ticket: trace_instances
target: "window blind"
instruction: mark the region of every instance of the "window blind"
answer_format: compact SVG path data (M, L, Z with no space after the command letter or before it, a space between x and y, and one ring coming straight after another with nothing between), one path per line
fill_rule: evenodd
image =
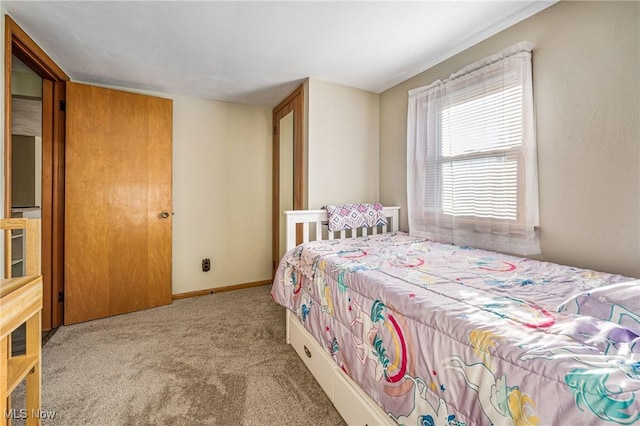
M524 42L477 62L454 74L448 79L409 92L408 138L408 193L410 234L439 240L518 254L539 254L537 172L531 79L531 44Z

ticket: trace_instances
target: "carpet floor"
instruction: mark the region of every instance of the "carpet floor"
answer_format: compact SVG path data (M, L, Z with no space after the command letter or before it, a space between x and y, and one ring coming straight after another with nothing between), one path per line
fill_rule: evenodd
M270 299L268 286L254 288L173 301L171 305L60 328L43 348L42 407L46 415L55 412L54 419L43 420L43 425L235 425L343 425L343 421L317 383L292 348L285 343L285 310ZM18 410L24 407L24 390L21 385L14 393L13 407Z

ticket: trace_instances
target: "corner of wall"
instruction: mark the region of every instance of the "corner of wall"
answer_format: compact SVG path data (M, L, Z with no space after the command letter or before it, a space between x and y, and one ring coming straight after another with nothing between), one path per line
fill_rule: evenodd
M309 86L311 78L309 77L303 82L303 92L304 106L303 133L304 161L303 168L304 172L303 181L304 194L303 199L303 206L306 210L309 205L309 174L308 170L309 166L309 98Z

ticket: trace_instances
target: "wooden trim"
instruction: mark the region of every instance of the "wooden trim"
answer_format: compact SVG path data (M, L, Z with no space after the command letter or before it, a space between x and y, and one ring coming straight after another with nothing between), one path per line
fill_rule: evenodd
M283 100L274 108L274 114L280 110L284 108L293 100L298 96L304 97L304 86L305 85L301 84L295 89Z
M296 97L294 109L296 113L294 117L294 209L299 210L304 209L304 189L303 185L304 179L304 149L303 138L304 116L304 94L303 87L300 86L299 91L299 95Z
M34 71L44 79L56 81L70 81L69 77L31 38L10 16L5 15L5 49L8 43L13 44L13 49L8 50L10 57L12 53L19 58L27 65L34 69ZM7 50L5 50L5 59L7 54Z
M172 300L186 299L187 298L196 297L214 293L213 289L205 289L203 290L195 291L182 293L174 294L172 296Z
M207 289L195 291L176 294L172 294L172 300L176 300L218 293L242 289L257 287L270 284L272 283L272 280L262 280L264 281L259 281L226 286Z
M27 225L27 219L25 218L6 218L2 220L2 222L1 229L8 230L10 230L25 229Z
M273 146L272 169L272 259L273 263L272 274L274 277L279 258L280 213L279 209L280 195L280 172L279 167L280 157L279 120L290 112L294 111L294 195L293 209L299 210L304 208L304 190L303 186L304 180L304 140L303 136L304 118L304 87L302 83L290 94L273 109Z
M52 185L54 173L53 164L53 142L55 138L52 119L44 119L45 117L52 118L54 114L53 102L55 98L54 89L54 81L42 79L42 118L42 186L41 193L42 243L42 267L41 272L43 280L43 307L42 311L43 329L48 330L55 327L52 320L52 307L53 303L52 286L53 281L52 276L54 268L51 261L53 250L52 244L53 240L53 222L52 207L55 197L52 191Z
M24 257L25 267L25 275L29 276L34 275L41 275L41 257L42 253L40 249L41 243L41 219L28 219L25 225L25 253Z
M213 293L218 293L242 289L257 287L271 284L273 281L271 279L267 280L246 283L227 286L214 288L212 289Z
M5 47L4 63L5 67L4 80L5 123L4 132L5 140L4 177L5 181L4 194L5 209L3 214L7 218L11 216L11 109L12 55L16 56L39 75L43 80L43 183L42 214L42 241L43 253L42 260L44 300L43 317L43 330L54 328L62 324L62 305L57 302L57 294L64 288L63 275L64 174L64 113L59 111L60 101L65 99L65 85L69 77L18 25L11 17L5 16ZM45 161L45 151L50 157Z
M51 216L50 220L53 225L51 235L51 262L52 266L51 277L51 314L52 328L62 325L64 318L64 302L60 301L58 294L64 293L64 242L65 182L65 168L66 114L59 108L55 108L53 112L53 140L52 167L53 175L51 180L52 200ZM54 104L66 101L66 82L60 81L54 83Z

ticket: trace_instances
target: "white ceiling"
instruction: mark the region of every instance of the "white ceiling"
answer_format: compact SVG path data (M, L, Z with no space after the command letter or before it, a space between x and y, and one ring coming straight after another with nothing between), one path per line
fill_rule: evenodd
M274 106L308 76L379 93L549 6L555 1L481 1L350 2L138 1L111 2L77 1L2 1L2 6L73 80L171 94L178 94L260 106Z

